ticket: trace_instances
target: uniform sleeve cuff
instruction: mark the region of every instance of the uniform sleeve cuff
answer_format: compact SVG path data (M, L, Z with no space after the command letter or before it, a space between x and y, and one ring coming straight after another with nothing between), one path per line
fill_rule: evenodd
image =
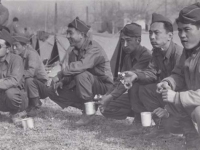
M139 81L145 78L145 74L141 72L134 72L137 76L136 82L137 81Z
M184 109L182 104L180 100L180 93L178 92L176 92L174 103L175 107L179 110L177 111L182 111Z

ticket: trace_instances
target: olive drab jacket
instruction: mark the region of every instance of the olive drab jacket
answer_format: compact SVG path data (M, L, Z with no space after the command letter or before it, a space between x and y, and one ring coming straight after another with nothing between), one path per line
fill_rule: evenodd
M179 62L183 49L183 48L172 41L171 42L168 49L165 54L162 54L161 50L159 49L153 49L152 58L147 68L148 69L135 71L133 72L136 73L138 77L138 82L144 83L145 84L149 84L154 82L158 82L167 77L171 75L172 71L175 67L178 62Z
M195 106L200 106L200 45L194 49L190 50L184 50L179 63L173 71L171 76L167 77L162 81L167 81L171 86L173 90L178 91L176 94L175 99L175 105L178 110L182 110L184 108L190 114L197 107Z
M66 53L62 61L61 62L61 70L57 75L59 79L62 79L63 77L70 76L74 76L83 72L86 71L90 72L92 74L97 77L104 83L113 83L113 76L111 71L110 62L105 52L101 46L95 41L90 39L91 38L86 38L86 39L80 50L78 50L74 48L69 52L66 52Z
M151 59L151 51L150 51L146 48L140 45L138 45L138 46L132 53L124 55L123 63L121 71L135 71L137 70L146 69ZM126 90L123 84L117 80L113 86L111 87L107 93L107 94L111 94L114 98L116 98L123 94Z
M20 54L23 60L24 66L25 72L24 70L24 75L25 79L28 78L35 78L39 80L44 83L46 83L48 81L48 77L47 73L45 69L45 67L39 55L36 50L34 50L31 46L27 46L26 50L21 54Z

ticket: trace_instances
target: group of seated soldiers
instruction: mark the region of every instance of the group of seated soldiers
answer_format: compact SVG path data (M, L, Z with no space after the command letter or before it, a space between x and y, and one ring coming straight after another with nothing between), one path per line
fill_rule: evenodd
M141 120L140 113L148 111L152 112L154 121L159 128L153 131L150 137L171 133L177 134L182 133L185 137L187 150L194 149L198 150L200 146L200 139L198 133L200 126L200 26L200 3L196 3L182 9L176 21L178 28L178 32L183 48L173 42L173 23L167 18L159 14L153 13L149 33L149 38L153 48L152 52L140 44L142 31L141 26L135 23L127 24L121 31L117 47L125 55L122 63L121 70L125 75L123 82L118 78L114 79L111 71L110 62L105 52L101 46L89 36L88 31L91 28L78 18L69 23L66 35L72 49L66 53L63 59L60 63L61 69L53 79L50 87L46 85L48 78L43 64L38 54L29 44L29 39L22 36L16 36L12 37L5 29L0 32L0 86L1 92L0 111L6 112L10 112L12 121L16 123L26 116L33 116L40 108L42 104L40 100L48 97L64 109L69 106L77 108L82 111L82 116L75 124L79 126L89 124L95 117L95 115L86 115L84 107L84 103L94 101L94 96L98 94L104 95L98 103L102 115L108 118L121 119L128 117L135 117L133 124L140 124Z

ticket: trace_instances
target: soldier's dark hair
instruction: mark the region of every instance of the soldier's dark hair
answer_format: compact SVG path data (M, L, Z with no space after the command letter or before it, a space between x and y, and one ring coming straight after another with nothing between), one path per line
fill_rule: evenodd
M5 45L7 46L5 47L11 47L10 43L3 39L1 40L3 40Z
M168 34L168 32L172 32L173 34L173 27L171 23L167 22L162 22L164 23L164 27L167 32Z
M19 43L23 46L28 45L26 43L20 42Z
M13 20L15 22L20 20L16 17L14 17Z
M193 24L196 25L199 29L200 27L200 21L198 21L195 23Z
M6 40L5 43L6 47L11 47L10 42L9 44Z

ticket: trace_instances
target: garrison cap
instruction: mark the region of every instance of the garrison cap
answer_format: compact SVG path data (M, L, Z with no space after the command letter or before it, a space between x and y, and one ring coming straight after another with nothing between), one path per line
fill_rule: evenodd
M26 44L30 42L30 41L27 37L20 35L22 36L13 36L13 37L15 41L13 42L18 42Z
M14 41L14 39L13 38L7 30L3 29L0 33L0 39L2 39L9 43L11 46Z
M134 37L140 37L141 35L142 29L140 25L136 23L133 23L125 25L121 32L122 32L123 36Z
M87 33L90 28L90 26L86 25L86 23L81 20L77 17L70 23L69 24L68 26L72 26L73 27L79 31L85 33Z
M190 23L195 23L199 21L200 21L200 4L198 1L197 3L190 5L184 8L180 11L179 16L176 21L179 22L187 24Z
M171 20L164 16L160 14L154 13L152 15L152 20L151 24L152 24L156 22L166 22L171 24L172 26L172 24Z

